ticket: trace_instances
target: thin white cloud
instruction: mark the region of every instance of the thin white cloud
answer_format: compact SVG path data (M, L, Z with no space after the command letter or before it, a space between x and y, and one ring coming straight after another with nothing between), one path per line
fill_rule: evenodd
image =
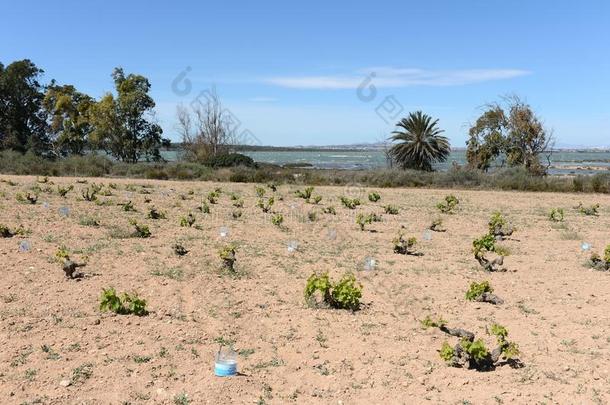
M393 88L415 86L457 86L497 80L504 80L519 77L530 74L529 71L517 69L477 69L455 70L431 70L408 68L376 67L361 70L353 74L321 76L284 76L272 77L264 79L266 83L282 87L300 89L355 89L362 85L372 84L378 87L384 87ZM372 80L367 82L367 77Z

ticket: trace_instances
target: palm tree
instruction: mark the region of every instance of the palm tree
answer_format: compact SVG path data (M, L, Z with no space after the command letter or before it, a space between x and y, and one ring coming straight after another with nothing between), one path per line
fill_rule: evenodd
M397 124L398 130L392 132L391 140L401 142L392 146L389 153L396 162L404 169L412 169L428 171L432 171L432 164L436 162L442 162L446 160L450 152L450 145L447 137L439 135L445 131L438 128L438 119L432 122L432 117L420 111L417 111L404 118Z

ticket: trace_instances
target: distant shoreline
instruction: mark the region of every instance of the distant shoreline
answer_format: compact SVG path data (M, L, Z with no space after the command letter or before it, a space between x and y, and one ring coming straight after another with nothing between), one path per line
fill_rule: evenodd
M322 146L318 145L304 146L284 146L262 145L234 145L233 149L238 152L244 151L295 152L344 152L367 151L381 151L385 150L386 146L379 144L356 144L352 145L336 145ZM551 151L556 152L570 152L593 153L610 153L610 147L592 147L578 148L567 147L563 148L556 148ZM182 149L182 143L172 143L171 147L163 149L175 151ZM466 147L452 147L450 151L467 151Z
M295 152L339 152L362 151L383 151L385 147L379 146L305 146L262 146L240 145L234 147L236 151L260 151ZM558 148L551 150L554 152L571 152L594 153L606 153L610 152L610 148L595 148ZM450 151L466 151L467 149L463 147L452 147ZM180 147L175 148L180 150Z

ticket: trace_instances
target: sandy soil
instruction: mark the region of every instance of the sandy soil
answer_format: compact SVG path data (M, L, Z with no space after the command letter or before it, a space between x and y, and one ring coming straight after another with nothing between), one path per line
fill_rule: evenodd
M421 403L477 404L518 403L606 403L610 401L610 313L609 308L610 274L586 269L587 253L580 252L581 241L588 241L598 253L610 242L610 196L569 194L454 191L461 201L456 215L442 215L447 233L433 233L430 241L421 240L425 229L439 214L435 206L448 192L443 190L379 189L381 202L369 203L366 190L358 187L317 187L314 193L324 197L319 207L294 197L296 187L280 186L274 210L284 212L285 230L274 226L256 205L255 185L129 180L113 180L112 196L99 196L108 206L83 201L80 190L88 186L70 178L49 178L54 185L38 184L55 191L58 183L76 185L66 198L42 191L36 205L17 202L15 197L38 183L35 177L0 176L19 185L0 183L0 223L13 229L23 225L29 234L0 239L0 392L1 404L117 404L320 403L324 404ZM470 329L492 347L495 339L485 331L494 321L503 324L520 347L523 368L502 367L488 373L449 367L438 357L442 341L457 342L436 329L424 329L420 322L427 315L444 317L450 326ZM352 270L363 285L363 308L356 312L307 308L302 294L309 274L326 269L334 279ZM511 272L489 274L481 270L471 254L471 240L484 234L492 211L500 210L517 228L513 239L501 243L510 253L504 262ZM149 316L103 314L98 308L101 290L112 285L120 292L136 292L148 301ZM233 342L239 353L239 377L219 378L213 375L214 355L221 342ZM506 304L497 306L466 301L464 295L470 282L488 280ZM78 262L87 261L85 279L68 280L53 255L63 244ZM391 242L401 224L420 241L421 257L393 254ZM236 243L238 277L222 274L218 250L229 241ZM195 210L203 197L217 186L224 191L209 215ZM360 231L353 218L357 212L381 213L384 220ZM151 239L129 237L131 218L150 226ZM600 217L585 217L572 208L581 201L586 205L601 203ZM230 192L240 193L244 201L243 217L233 220ZM340 195L360 196L364 204L353 212L340 205ZM551 206L566 209L566 222L556 225L546 218ZM145 217L152 205L168 214L165 220L150 220ZM180 227L179 222L190 211L201 229ZM171 246L179 240L191 252L177 257ZM375 271L362 271L366 256L379 261ZM397 205L401 212L395 216L383 214L383 204ZM131 200L138 212L126 212L117 204ZM293 239L299 242L298 252L289 253L286 244ZM19 252L21 240L32 242L30 252ZM328 204L336 208L337 216L319 212ZM307 212L318 210L317 222L308 221ZM219 227L228 226L230 235L222 239ZM70 207L69 217L60 216L59 207ZM91 182L110 184L109 179L87 179ZM100 222L98 227L86 225L92 217ZM328 236L331 229L337 230L335 239Z

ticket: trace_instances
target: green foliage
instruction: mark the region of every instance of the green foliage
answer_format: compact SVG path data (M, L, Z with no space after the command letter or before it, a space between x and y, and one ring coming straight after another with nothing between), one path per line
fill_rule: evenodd
M273 215L272 214L271 221L272 223L277 226L280 227L282 226L284 219L283 215L281 213L277 213Z
M446 321L441 317L437 318L439 319L433 320L429 315L421 321L422 326L426 329L427 329L431 327L437 328L446 325L447 321Z
M255 167L256 164L252 158L248 156L242 154L236 153L228 153L224 154L220 154L215 156L212 156L202 162L204 165L215 168L235 167L239 166L248 167Z
M201 206L197 208L203 213L208 214L210 213L210 208L207 202L206 201L202 201Z
M360 200L356 198L352 199L341 195L340 200L345 207L349 209L354 209L361 204Z
M103 289L100 299L100 304L99 309L103 312L109 311L122 315L133 314L139 316L144 316L148 314L146 307L146 301L138 297L137 294L131 294L125 293L121 296L119 296L114 288L111 287L107 289Z
M326 214L336 215L336 211L334 207L335 206L328 206L323 208L322 212Z
M345 273L338 283L334 283L329 279L328 272L320 275L314 273L308 278L304 294L306 300L309 304L313 304L313 297L316 292L320 292L323 302L331 308L342 309L348 309L354 311L359 309L361 304L360 300L362 296L362 285L357 282L355 276L350 273Z
M396 125L400 128L392 133L391 140L400 142L391 147L389 154L398 165L404 169L411 169L429 171L433 170L432 164L438 162L442 162L446 160L450 153L449 139L441 135L444 131L438 128L438 120L433 121L431 117L420 111L409 114L408 118L404 118Z
M98 191L93 187L92 188L86 187L85 189L81 191L82 198L86 201L93 201L97 200L97 195Z
M476 258L480 258L484 256L485 252L491 252L495 251L495 240L494 236L490 234L486 234L480 238L473 241L473 252Z
M144 225L138 224L138 222L134 220L130 220L130 224L134 226L135 232L135 236L142 238L147 238L151 236L151 233L148 226Z
M73 190L74 186L72 185L71 185L67 187L62 187L58 185L57 188L57 192L61 197L65 198L69 191Z
M30 155L40 155L48 151L50 141L47 134L47 118L42 106L44 98L43 92L44 88L39 79L44 72L28 59L24 59L10 64L6 67L0 63L0 113L0 149L9 149L14 150L22 154L30 150Z
M112 75L115 84L116 94L107 93L100 101L93 103L89 111L89 118L92 128L89 138L92 144L92 148L101 148L118 160L133 163L138 162L142 157L147 160L160 161L161 157L159 150L163 142L162 137L162 127L149 119L156 104L149 94L151 86L149 80L143 76L134 74L125 75L122 68L115 68Z
M196 221L196 219L192 213L189 213L186 217L182 217L180 221L180 226L183 227L192 227Z
M89 110L95 101L91 97L76 90L74 86L70 85L59 86L53 82L48 87L44 98L43 105L50 119L49 128L53 143L52 151L57 157L61 157L69 155L80 155L84 153L88 143L88 137L92 129L89 119Z
M318 195L315 196L313 196L311 200L308 201L312 203L313 204L319 204L322 200L322 196Z
M365 225L370 224L374 222L379 222L381 221L381 217L374 213L365 214L363 213L358 213L356 217L356 222L359 226L361 231L364 231L365 227Z
M122 204L123 206L123 211L128 212L135 212L137 211L134 206L131 200L126 203Z
M544 175L547 169L540 163L540 155L550 150L551 136L529 105L515 96L505 98L505 106L497 103L489 105L487 110L479 117L474 125L469 130L470 139L467 143L467 159L470 167L487 171L500 156L504 157L508 165L513 167L517 166L524 167L530 175Z
M386 214L393 215L398 215L399 211L399 209L397 206L391 205L390 206L389 204L384 206L384 210Z
M563 208L552 208L549 213L549 219L554 222L562 222L564 219L564 212Z
M310 186L305 188L304 191L298 190L296 190L295 195L300 198L305 199L307 202L312 196L312 194L314 189L315 188Z
M455 354L454 348L450 346L448 342L444 341L439 352L440 356L444 361L448 362L452 361L453 358Z
M475 282L471 283L468 291L467 291L465 296L468 301L474 301L485 293L492 293L493 289L488 281L483 281L479 283Z
M437 204L437 208L443 213L449 214L453 214L454 213L457 206L459 204L459 200L453 195L447 195L444 199L444 201L440 202Z
M595 204L589 207L587 207L583 206L582 201L577 208L581 214L589 216L598 216L599 214L599 210L600 204Z
M210 204L216 204L218 199L220 195L220 193L216 191L212 191L210 192L209 192L206 198Z
M244 201L240 199L233 201L233 206L237 208L243 208L244 204Z
M263 198L266 192L266 189L262 187L258 186L257 186L255 190L258 198Z
M0 237L5 238L9 238L15 235L14 234L8 227L7 227L1 224L0 225Z
M223 263L223 267L229 271L234 272L234 267L236 260L236 253L237 247L233 244L229 244L219 249L219 256Z
M488 350L483 341L479 339L472 341L466 339L462 339L460 344L463 349L477 365L487 361L490 355Z
M362 285L357 282L355 276L351 273L343 276L340 281L333 286L331 293L335 307L341 309L357 310L360 306L360 300L362 296Z
M506 220L500 212L494 212L492 215L488 224L490 233L491 234L493 235L497 230L507 225L507 221Z
M380 194L376 192L372 192L368 194L368 197L369 201L374 202L376 202L380 200Z
M414 249L417 244L417 239L414 237L410 237L405 239L401 229L398 234L393 240L393 249L394 253L416 255L416 253Z
M271 209L271 208L274 204L274 198L273 196L269 198L266 201L262 198L258 200L257 205L260 209L261 208L264 213L268 213Z
M516 343L507 340L508 335L508 331L504 326L497 324L493 324L490 329L491 334L496 336L499 347L501 351L503 357L508 360L516 358L520 353L518 346Z
M29 192L25 194L25 197L22 193L18 193L14 196L18 202L23 203L36 204L36 203L38 199L38 195L34 194L30 194Z
M609 264L610 264L610 245L607 245L604 251L604 261Z
M70 259L69 252L65 246L61 246L56 252L54 256L55 256L55 259L59 262L63 262Z

